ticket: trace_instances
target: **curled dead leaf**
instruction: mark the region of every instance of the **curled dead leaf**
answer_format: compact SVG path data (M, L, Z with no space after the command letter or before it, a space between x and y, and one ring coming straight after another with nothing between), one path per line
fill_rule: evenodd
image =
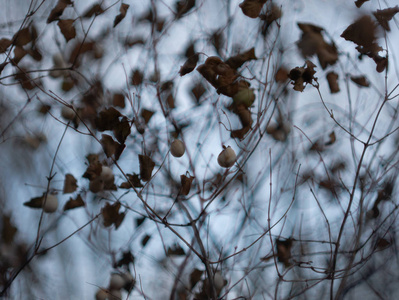
M125 4L127 3L122 3L119 10L120 12L120 14L119 14L115 17L113 27L115 27L125 18L127 11L130 6L131 5Z
M191 188L192 182L195 178L196 177L191 176L187 171L186 175L182 175L180 176L181 182L181 188L180 193L185 196L189 194Z
M151 179L153 168L154 170L155 164L149 156L141 155L139 155L140 174L141 180L145 181L149 181Z
M67 174L65 175L63 191L64 194L68 193L72 193L75 192L78 186L77 185L77 181L73 175L71 174Z
M76 31L74 26L73 25L73 24L75 20L71 19L67 19L63 20L59 20L57 24L61 31L61 32L66 40L67 42L72 39L75 38L76 34Z

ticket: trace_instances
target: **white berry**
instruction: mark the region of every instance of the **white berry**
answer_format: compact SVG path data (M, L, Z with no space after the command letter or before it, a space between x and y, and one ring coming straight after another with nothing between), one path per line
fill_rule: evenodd
M185 151L185 146L183 142L177 139L171 143L170 151L171 153L174 157L180 157L184 155Z
M56 196L54 195L48 194L47 196L47 200L46 198L43 198L43 201L45 201L43 204L43 211L47 213L52 213L56 211L58 207L58 200Z
M229 168L234 165L234 164L236 160L236 154L233 149L229 146L223 150L219 155L217 160L220 166L225 168Z
M100 175L100 176L106 185L114 183L114 175L111 168L106 166L102 166L102 171Z
M110 284L109 285L111 290L118 290L124 287L125 283L126 283L125 279L122 275L117 273L113 273L111 276L110 280Z
M73 120L75 117L75 113L73 109L67 106L63 106L61 111L61 115L64 119L69 120Z

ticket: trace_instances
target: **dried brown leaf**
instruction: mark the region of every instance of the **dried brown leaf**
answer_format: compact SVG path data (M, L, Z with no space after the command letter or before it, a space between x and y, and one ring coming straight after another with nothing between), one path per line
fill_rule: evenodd
M46 23L50 23L54 21L59 19L59 18L63 13L65 9L67 6L72 4L72 1L70 0L60 0L56 3L58 4L52 9Z
M130 123L127 118L128 117L123 116L121 120L113 127L113 132L116 139L117 139L119 143L124 144L126 140L126 139L130 134L131 130L130 127Z
M176 19L178 19L182 17L187 13L193 8L195 7L196 1L194 0L180 0L175 3L176 12Z
M198 82L192 87L191 92L195 99L197 104L199 104L200 99L206 91L206 90L204 86L201 82Z
M86 206L80 194L78 195L77 195L76 199L70 198L65 204L63 209L64 211L73 209Z
M356 0L355 3L355 5L359 8L366 2L370 0Z
M179 246L181 245L176 244L174 245L173 246L168 248L167 253L168 256L174 255L179 256L184 256L185 254L185 253L184 249Z
M266 2L266 0L244 0L243 2L239 4L239 6L242 10L243 13L247 16L251 18L257 18L259 15L263 7L263 6Z
M12 61L12 62L14 65L18 64L27 53L27 51L23 48L19 46L16 46L14 49L14 57Z
M115 203L111 205L108 203L103 207L101 211L103 219L103 223L105 227L109 227L113 225L114 224L116 230L120 226L125 216L125 213L119 213L119 210L121 206L121 202L115 202Z
M73 175L71 174L67 174L65 175L63 191L64 194L68 193L72 193L75 192L78 186L77 185L77 181Z
M124 143L123 145L122 145L115 141L113 139L111 136L104 134L102 134L102 138L101 138L100 142L107 157L110 157L114 155L115 159L118 160L121 154L125 147Z
M45 195L45 193L41 196L32 198L28 201L23 203L24 206L27 206L31 208L42 208Z
M366 77L364 75L362 76L351 76L350 79L359 86L362 87L369 87L370 85L370 84Z
M113 27L115 27L125 18L127 11L130 6L130 5L123 3L122 3L119 10L120 12L120 14L116 16L114 20L114 24Z
M334 144L336 141L336 136L334 131L332 131L329 135L329 139L328 143L327 141L325 145L328 146Z
M120 186L120 188L127 189L133 188L132 187L130 183L131 182L135 188L140 188L144 186L142 185L139 177L138 174L132 173L134 174L127 174L129 181L123 182Z
M192 55L194 56L189 57L180 69L179 74L180 72L180 76L183 76L193 71L195 68L197 64L199 57L199 55L197 54Z
M330 72L326 75L330 90L331 93L338 93L340 90L338 83L338 74L334 72Z
M76 34L76 31L73 25L74 21L73 19L67 19L63 20L59 20L57 24L61 31L61 32L66 40L67 42L72 39L75 38Z
M202 275L204 272L204 271L197 269L195 269L191 272L190 277L190 289L192 289L201 279Z
M365 54L371 57L378 54L378 52L383 49L376 43L376 25L370 16L366 15L356 20L353 24L349 25L341 35L345 40L352 41L358 45L357 49L361 54Z
M256 49L252 48L248 50L235 56L233 56L226 60L226 64L228 64L232 69L236 69L236 70L240 67L246 62L252 60L256 60L257 58L255 55L255 50Z
M125 108L125 96L123 94L117 93L113 95L113 102L112 102L114 106L122 108Z
M13 40L13 44L17 46L21 46L21 47L27 44L32 41L32 35L31 35L29 27L25 27L17 32L18 33L15 33L12 40Z
M137 69L132 71L131 82L132 85L137 86L142 84L143 80L143 73L139 70Z
M290 260L291 258L291 250L293 242L293 240L291 239L284 240L276 239L277 257L279 262L280 262L284 263L285 267L289 267L291 264Z
M7 49L10 45L11 47L12 41L6 38L2 38L1 40L0 38L0 54L4 53L4 51L5 53Z
M275 76L275 80L276 82L280 82L282 83L286 82L289 78L288 76L289 72L286 68L282 67L280 67L276 73Z
M153 168L154 170L155 164L149 156L141 155L139 155L140 174L141 180L145 181L149 181L151 179Z
M82 17L85 18L90 18L94 15L97 16L103 13L104 11L101 5L102 4L96 3L98 4L94 4L84 13L83 13Z
M377 20L380 25L387 31L390 31L390 27L388 21L389 21L393 18L395 14L399 12L399 6L396 6L394 7L381 10L377 10L376 12L373 12L373 14Z
M181 188L180 193L185 196L189 194L191 188L192 182L195 178L187 173L185 174L187 175L182 175L180 176L181 182Z
M144 120L145 124L148 124L149 120L150 120L154 113L155 112L146 109L142 109L141 114L141 116Z
M152 237L149 235L145 235L142 240L141 243L141 244L144 248L150 239Z
M1 229L2 236L1 234L1 239L5 244L9 244L13 243L14 237L18 230L17 229L13 224L11 221L11 217L8 215L3 215L2 218L2 231Z
M122 116L120 112L114 108L112 107L108 107L110 108L104 108L99 114L96 118L95 121L96 128L100 131L111 130L119 123L119 117L121 117Z

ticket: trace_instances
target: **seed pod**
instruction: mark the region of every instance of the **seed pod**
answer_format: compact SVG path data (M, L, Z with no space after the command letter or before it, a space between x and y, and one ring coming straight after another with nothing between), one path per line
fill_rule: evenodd
M95 296L96 300L107 300L108 298L108 292L105 290L101 288L99 288Z
M56 211L58 207L58 200L56 196L54 195L49 194L47 195L47 199L44 197L43 196L43 201L45 201L45 203L43 203L43 211L47 213L52 213ZM46 201L44 200L46 199Z
M229 146L226 148L219 154L218 159L217 159L220 166L225 168L229 168L233 166L236 160L236 154L234 150Z
M171 153L174 157L180 157L184 155L185 151L185 146L183 142L177 139L171 143L170 151Z

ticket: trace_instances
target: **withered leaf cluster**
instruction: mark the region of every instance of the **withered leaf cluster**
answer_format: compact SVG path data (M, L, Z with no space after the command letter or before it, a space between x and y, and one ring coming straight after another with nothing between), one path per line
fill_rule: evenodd
M375 69L379 72L383 72L387 66L388 62L386 57L382 57L377 53L382 50L383 50L376 41L377 37L376 32L377 24L372 20L370 16L366 15L356 20L353 24L349 25L341 35L345 40L351 41L358 45L356 48L361 55L366 55L373 59L377 65Z
M242 129L232 131L231 136L235 138L243 139L245 134L250 130L252 122L251 114L249 108L254 100L255 96L252 90L248 88L251 86L248 81L240 79L237 69L241 67L245 62L257 59L255 55L254 47L251 49L231 57L224 62L219 58L214 56L207 58L204 64L197 67L197 71L216 89L217 93L225 95L233 98L241 92L245 93L239 96L240 100L234 101L231 107L232 111L239 117L243 127ZM248 95L244 97L246 92Z
M334 44L330 44L325 41L322 34L323 28L311 24L305 23L298 23L298 27L301 29L302 33L301 39L297 43L298 48L300 49L303 56L305 58L309 57L315 54L317 55L320 65L324 69L329 65L334 65L338 59L338 54L336 46Z
M295 82L291 83L294 85L294 90L302 92L307 84L312 84L313 80L318 79L313 76L317 72L313 69L317 66L307 59L306 63L306 67L297 67L291 70L289 74L289 78Z
M102 176L103 168L103 164L99 160L99 154L89 154L86 158L89 164L85 172L82 177L89 179L90 183L89 186L89 190L94 193L97 193L106 190L117 190L116 184L115 186L113 176L105 178Z

